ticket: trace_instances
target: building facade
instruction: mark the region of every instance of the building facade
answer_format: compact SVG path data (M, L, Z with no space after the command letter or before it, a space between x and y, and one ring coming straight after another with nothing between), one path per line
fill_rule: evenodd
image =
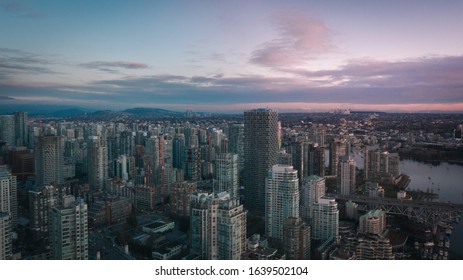
M80 198L76 200L72 195L64 197L62 206L52 208L51 213L50 242L53 260L88 260L88 215L87 204Z
M11 260L13 255L12 250L12 239L11 232L12 234L11 221L11 217L9 213L0 211L0 260Z
M354 159L348 156L344 156L339 159L337 174L337 193L343 195L354 195L356 192L356 165Z
M243 184L245 188L245 203L246 207L250 212L262 217L265 215L265 184L268 171L277 161L277 156L279 149L279 130L278 115L276 111L268 109L254 109L256 110L244 111L244 117L245 121L244 126L244 135L245 143L244 147L245 161Z
M330 143L329 151L330 157L329 167L330 175L337 175L338 169L339 158L347 155L348 148L347 150L348 143L346 139L333 139Z
M244 124L240 123L231 123L228 127L228 135L229 152L238 155L238 168L240 173L241 173L244 167Z
M313 216L312 224L311 229L312 235L312 239L318 240L323 242L331 238L337 241L339 234L339 211L337 203L334 198L326 197L320 197L316 203L314 203Z
M9 213L11 220L11 226L15 229L17 222L17 214L18 210L17 199L17 185L16 176L13 176L10 172L7 165L1 165L0 168L0 212L5 212Z
M378 210L374 210L370 211L364 215L360 216L359 221L359 230L357 230L361 233L368 234L382 234L386 227L386 214L384 211Z
M64 166L64 140L63 136L47 135L49 136L39 136L35 138L35 159L36 181L36 185L38 188L44 185L48 185L52 183L63 184L64 182L63 170Z
M88 181L91 187L97 189L104 189L106 181L108 177L108 153L106 139L102 136L91 136L88 138L87 147L88 173Z
M316 175L312 175L305 178L302 182L300 189L300 201L301 219L306 222L310 222L312 218L313 204L318 201L318 198L325 196L325 179L320 177Z
M292 217L287 219L284 225L283 230L283 245L284 251L286 255L286 259L291 260L306 260L310 259L310 252L311 248L310 244L310 226L304 222L297 218Z
M15 112L14 114L15 126L15 143L17 147L24 146L28 146L28 114L25 112Z
M216 165L216 179L214 183L214 192L219 193L225 191L229 193L231 197L238 197L239 177L239 163L237 154L221 153L216 156L215 167Z
M190 216L191 246L191 253L205 260L238 260L245 251L246 243L246 227L247 213L237 199L233 198L226 192L217 194L197 193L196 192L191 195L191 212Z
M283 240L283 226L286 220L291 217L299 218L299 211L300 195L298 183L297 171L291 165L274 165L268 173L265 192L265 229L266 235L271 243L278 246L282 244Z
M15 146L16 142L15 129L15 119L13 115L0 115L0 142L3 142L2 141L11 146Z
M320 177L325 177L325 150L324 146L321 146L317 143L306 143L305 146L306 146L305 153L306 160L305 168L306 172L305 176L316 175Z
M181 183L173 183L171 190L171 197L170 201L171 207L171 214L178 217L189 217L190 213L190 197L192 193L196 191L197 183L186 181Z

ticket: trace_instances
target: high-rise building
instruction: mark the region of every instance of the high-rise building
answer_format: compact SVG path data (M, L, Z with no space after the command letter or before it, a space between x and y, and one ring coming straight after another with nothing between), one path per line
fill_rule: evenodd
M27 146L28 144L28 114L25 112L16 112L14 113L15 125L15 136L16 146Z
M186 149L185 148L184 163L183 161L185 176L184 180L198 181L200 177L201 165L199 151L198 147L194 146L192 146Z
M379 170L381 178L384 177L389 176L389 152L385 151L380 153L380 168Z
M169 135L162 135L158 138L160 138L160 167L159 174L160 184L162 187L162 196L166 197L170 195L170 191L169 187L174 181L173 157L173 138Z
M106 140L101 136L89 136L87 143L87 150L88 172L88 181L91 187L97 189L103 189L108 178L108 153L107 149Z
M337 178L337 193L341 195L354 195L356 190L356 165L354 160L349 156L345 156L340 158L338 165Z
M35 171L34 169L35 165L35 161L34 156L28 148L24 147L16 147L9 149L8 156L8 162L11 169L11 173L17 176L17 180L24 182L31 176L35 176Z
M160 148L162 144L158 136L151 136L145 139L145 144L143 160L143 166L147 183L152 184L160 184L161 182L160 174L162 161L164 160L160 157L162 153Z
M365 148L364 162L365 178L368 181L375 182L379 182L381 177L380 170L380 151L377 147L371 146L369 146Z
M0 211L0 260L11 260L12 258L12 239L11 232L12 234L11 218L10 214L8 212L4 212Z
M224 192L219 194L193 193L191 196L191 212L190 216L191 246L191 254L198 255L201 259L220 260L237 260L241 258L241 254L245 252L246 238L246 221L247 213L237 199L231 198L228 193Z
M373 234L382 234L386 227L386 214L384 211L378 210L374 210L370 211L364 215L360 216L359 221L359 230L357 230L361 233L368 234L368 233Z
M185 181L181 183L173 183L171 190L170 209L172 215L180 217L189 217L190 213L190 197L192 193L196 191L197 186L196 182L192 182Z
M216 156L216 180L214 183L214 192L217 193L223 192L225 191L229 193L232 198L238 197L239 178L238 173L238 154L222 153Z
M399 165L400 161L398 153L390 153L386 151L380 154L380 173L382 177L391 177L393 178L398 177L399 173Z
M120 178L121 180L126 181L129 179L128 166L127 156L125 155L121 155L116 159L114 161L114 166L113 171L114 169L114 175Z
M399 176L399 163L400 161L398 153L390 153L386 151L382 152L378 147L374 146L368 146L365 150L364 160L365 172L365 177L367 181L376 182L380 182L384 178L394 178Z
M184 155L186 154L184 153L185 147L185 137L182 133L177 133L173 139L172 144L173 152L172 150L173 167L176 168L183 168Z
M116 143L115 147L116 151L116 156L119 155L124 154L128 156L132 156L134 155L135 147L135 141L134 137L131 132L126 130L127 131L123 131L119 133L121 134L116 134Z
M319 144L319 146L324 147L325 145L326 132L326 128L321 124L317 125L313 125L311 129L312 135L312 141Z
M330 155L329 170L331 175L337 175L339 158L343 156L347 155L347 148L348 144L346 139L336 139L338 138L334 139L330 142L329 152L330 150Z
M6 165L1 165L0 168L0 212L5 212L9 213L11 220L11 227L15 229L17 222L17 207L18 209L17 200L17 184L16 177L11 174Z
M78 198L77 200L72 196L64 196L62 206L51 208L50 221L51 225L50 230L50 242L53 259L60 260L88 260L88 214L87 205L82 199Z
M264 216L265 212L265 184L268 171L277 161L277 156L279 149L279 131L278 114L276 111L268 109L256 109L244 112L245 124L244 129L245 145L244 155L245 153L245 162L243 184L245 188L245 203L248 210L260 216Z
M244 167L244 163L245 159L244 154L244 124L240 123L230 123L228 129L228 135L229 153L233 153L238 155L238 168L240 173L241 173Z
M265 197L265 229L266 235L271 243L277 247L283 244L283 226L286 220L291 217L299 218L299 210L300 196L298 182L297 171L291 165L275 165L269 170L266 182Z
M306 260L310 259L310 226L297 218L292 217L287 219L284 225L283 230L284 233L283 238L283 245L284 251L286 255L286 259L293 260Z
M291 164L298 172L298 177L300 181L304 177L306 166L304 160L305 147L304 143L300 141L295 141L297 142L291 142L289 149L289 153L291 154L292 163Z
M44 185L48 185L52 183L63 184L64 182L63 170L64 166L64 140L63 136L46 135L48 136L39 136L35 138L35 159L36 181L37 188Z
M320 197L317 202L313 206L313 216L311 229L312 239L321 241L323 242L331 238L337 241L339 234L339 211L338 206L334 198L326 197Z
M325 196L325 179L320 177L316 175L312 175L305 178L302 182L300 190L300 203L301 219L306 222L309 222L312 218L313 204L318 201L318 198Z
M15 146L16 142L15 129L15 119L13 115L0 115L0 142L3 142L2 141L11 146Z
M58 206L61 199L60 199L64 194L61 192L60 194L60 189L50 185L48 186L44 186L37 191L29 191L29 196L30 228L32 233L32 237L35 242L43 242L43 246L47 246L49 241L50 214L52 208Z
M198 129L195 127L186 127L184 128L185 142L185 146L188 147L195 146L195 147L199 146Z
M305 148L306 146L304 158L305 163L304 165L306 174L304 176L316 175L320 177L325 177L325 148L317 143L305 143Z
M398 153L389 153L388 156L389 157L388 164L388 173L395 178L399 176L400 172L399 170L400 158Z

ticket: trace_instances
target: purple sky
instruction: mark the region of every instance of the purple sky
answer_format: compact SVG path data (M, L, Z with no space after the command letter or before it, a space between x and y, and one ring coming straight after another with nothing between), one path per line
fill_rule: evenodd
M282 1L208 1L8 1L0 0L0 103L28 103L63 104L100 109L121 109L146 106L178 110L225 111L237 112L256 107L269 107L284 111L327 111L340 108L363 110L403 111L434 110L463 111L463 1Z

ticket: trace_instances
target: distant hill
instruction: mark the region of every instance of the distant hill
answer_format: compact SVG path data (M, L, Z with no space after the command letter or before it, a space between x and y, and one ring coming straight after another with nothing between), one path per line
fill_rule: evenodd
M55 117L71 117L80 116L86 114L87 112L82 110L78 108L68 108L70 109L65 109L52 112L51 114Z
M2 103L0 100L0 114L12 114L15 112L27 112L31 116L57 117L76 116L82 115L86 113L94 111L95 110L83 108L75 106L57 105L51 105L37 104L25 103L13 102L15 103L8 102ZM5 100L11 100L9 99L2 99Z
M180 117L184 115L183 113L159 108L132 108L121 111L103 110L105 109L92 109L75 106L65 105L54 105L36 104L28 102L19 101L9 97L0 96L0 115L5 114L12 114L15 112L27 112L32 117L36 117L40 116L45 117L55 117L59 118L66 117L77 117L87 115L87 116L106 117L128 114L136 116L163 117Z
M183 113L157 108L132 108L122 111L122 112L131 114L136 115L146 115L165 116L179 116L183 115Z

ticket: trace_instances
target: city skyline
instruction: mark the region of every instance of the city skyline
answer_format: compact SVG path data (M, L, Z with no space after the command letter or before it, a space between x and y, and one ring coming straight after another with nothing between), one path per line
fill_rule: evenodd
M0 259L87 259L91 260L140 259L189 259L237 259L250 260L315 259L319 260L338 259L433 259L438 260L461 259L463 198L461 191L463 114L376 114L371 112L346 114L281 114L269 109L257 109L244 112L244 116L211 116L193 120L188 114L175 120L153 117L127 115L122 118L99 119L98 114L90 114L85 118L28 118L28 112L0 116L0 241ZM383 211L388 220L381 223L379 211ZM368 223L357 228L358 221L367 218ZM379 214L363 216L369 209ZM240 166L240 154L245 158Z
M269 107L284 112L295 111L308 112L327 111L338 108L402 112L425 111L463 111L463 54L461 50L463 20L459 14L463 7L462 1L393 1L383 2L359 1L354 4L341 1L274 1L172 1L168 3L145 1L128 2L120 1L84 1L63 3L54 1L0 1L0 29L3 39L0 48L0 103L5 104L62 104L99 109L124 109L132 107L157 107L180 111L189 109L210 112L238 112L260 107Z

